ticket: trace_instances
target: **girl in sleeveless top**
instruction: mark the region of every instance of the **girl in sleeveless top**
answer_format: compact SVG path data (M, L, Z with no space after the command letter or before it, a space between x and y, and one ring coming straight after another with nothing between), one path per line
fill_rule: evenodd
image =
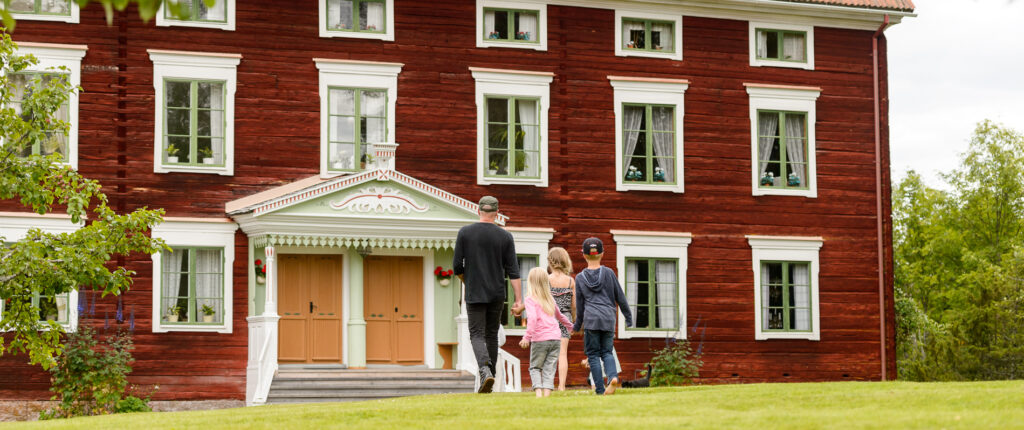
M549 250L548 259L548 266L550 270L549 281L551 293L560 312L575 321L576 308L575 310L576 299L575 282L572 276L572 265L569 255L565 249L560 247L556 247ZM558 362L558 391L564 391L568 369L567 352L570 335L570 331L561 325L561 347Z

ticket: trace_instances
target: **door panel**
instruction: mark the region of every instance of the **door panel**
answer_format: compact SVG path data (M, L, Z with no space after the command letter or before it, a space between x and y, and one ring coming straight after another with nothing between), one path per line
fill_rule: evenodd
M281 255L278 262L279 310L281 317L279 324L279 347L278 356L280 362L306 362L308 358L308 348L307 335L309 282L305 279L308 271L308 262L299 255Z
M423 332L423 274L422 259L405 257L396 261L399 265L394 272L398 275L395 287L398 291L397 298L396 326L397 338L396 349L397 361L403 364L418 364L423 362L424 353Z
M423 272L422 257L399 257L369 256L364 261L364 316L367 322L367 362L378 364L423 364Z
M313 311L311 316L312 346L312 360L319 362L341 362L342 356L342 320L341 316L342 268L341 257L336 255L321 255L313 257L315 269L310 271L311 275L311 299Z
M392 276L390 262L386 257L367 256L364 261L364 318L367 323L366 344L366 358L368 363L394 363L392 352L392 329L394 312L392 289L390 285Z
M279 362L308 363L342 363L342 257L338 255L305 255L287 254L281 256L278 263L279 307L281 318L279 325Z

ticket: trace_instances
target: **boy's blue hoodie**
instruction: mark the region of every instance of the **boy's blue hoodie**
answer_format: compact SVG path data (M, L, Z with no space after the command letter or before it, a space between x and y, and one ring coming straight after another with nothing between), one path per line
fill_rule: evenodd
M576 301L577 315L573 331L579 331L581 327L588 330L614 331L616 320L615 306L618 305L624 315L627 328L633 326L632 316L624 293L613 270L602 265L597 269L585 269L575 276L577 295Z

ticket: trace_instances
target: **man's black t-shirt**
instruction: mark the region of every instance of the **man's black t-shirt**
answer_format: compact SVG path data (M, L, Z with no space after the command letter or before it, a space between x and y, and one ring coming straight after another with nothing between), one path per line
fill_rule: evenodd
M519 279L520 277L513 237L510 233L493 223L478 222L462 227L458 232L454 253L453 270L456 275L464 274L466 297L466 303L490 303L504 301L506 297L506 279Z

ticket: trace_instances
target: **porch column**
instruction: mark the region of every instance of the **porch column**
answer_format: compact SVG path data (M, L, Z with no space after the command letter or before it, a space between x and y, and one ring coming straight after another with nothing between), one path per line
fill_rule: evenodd
M347 361L350 368L366 368L366 322L364 318L363 279L363 256L358 251L350 252L349 277L349 296L348 300L349 306L348 335L348 357Z
M277 293L276 253L274 246L270 245L265 247L266 266L265 285L265 293L266 293L264 309L264 316L278 316L277 311L278 310L276 301Z

